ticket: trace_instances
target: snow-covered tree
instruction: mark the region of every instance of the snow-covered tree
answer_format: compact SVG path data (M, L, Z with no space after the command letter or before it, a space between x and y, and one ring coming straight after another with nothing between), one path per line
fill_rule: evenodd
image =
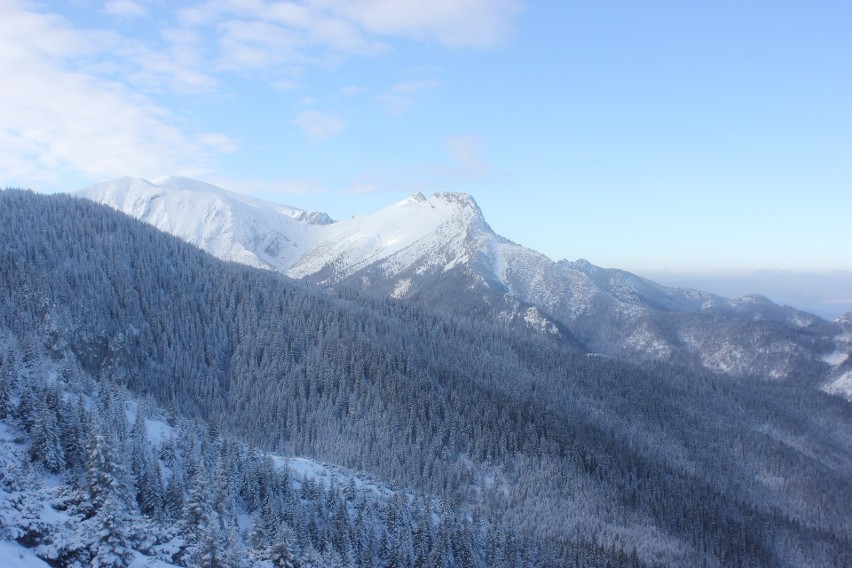
M32 437L31 454L33 461L40 462L49 472L58 473L63 470L66 464L60 430L56 411L50 401L50 389L43 389L41 394L37 398L34 410L35 416L32 428Z

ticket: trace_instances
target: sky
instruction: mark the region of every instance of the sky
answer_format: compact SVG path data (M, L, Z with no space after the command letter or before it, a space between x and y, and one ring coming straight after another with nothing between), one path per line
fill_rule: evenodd
M189 176L230 189L343 218L375 211L419 190L471 192L496 232L557 259L577 259L645 274L733 274L762 270L852 274L852 3L845 1L759 1L383 0L74 0L43 2L0 0L0 134L0 184L49 192L71 190L116 177Z

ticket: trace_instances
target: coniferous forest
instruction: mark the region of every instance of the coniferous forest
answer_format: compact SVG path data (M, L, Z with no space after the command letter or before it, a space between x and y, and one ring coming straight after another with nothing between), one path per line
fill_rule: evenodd
M803 384L733 379L694 368L589 355L576 346L488 319L449 313L344 288L322 289L272 273L215 259L197 248L110 209L81 199L8 190L0 192L0 443L0 534L56 566L123 566L142 561L177 566L852 566L852 404Z

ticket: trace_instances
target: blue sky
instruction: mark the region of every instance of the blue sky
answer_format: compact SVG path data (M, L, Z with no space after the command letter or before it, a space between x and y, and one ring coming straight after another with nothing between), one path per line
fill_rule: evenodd
M0 74L8 80L0 95L0 183L48 191L67 190L123 175L149 178L180 174L342 218L379 209L417 190L472 192L495 231L556 258L586 258L596 264L627 269L641 274L750 271L760 269L811 271L852 270L852 3L843 1L699 2L460 0L151 1L138 0L35 2L0 0Z

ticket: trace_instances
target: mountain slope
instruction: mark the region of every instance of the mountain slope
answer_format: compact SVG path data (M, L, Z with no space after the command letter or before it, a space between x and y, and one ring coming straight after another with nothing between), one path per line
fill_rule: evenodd
M81 190L80 195L108 204L185 239L222 258L278 270L294 278L327 285L348 286L396 298L420 302L456 314L465 314L534 330L603 355L656 360L704 368L734 376L825 383L836 371L827 360L835 353L852 353L852 344L840 325L753 295L731 300L701 291L665 287L620 270L599 268L585 261L555 261L493 233L473 198L465 194L437 193L428 198L419 193L377 213L333 223L327 217L232 194L192 180L170 178L157 185L127 178ZM252 205L251 214L235 214L235 202Z
M0 336L16 338L17 347L3 350L0 371L0 399L18 418L43 416L22 393L40 360L54 361L60 371L45 374L44 382L71 390L81 405L101 392L127 387L136 398L150 397L171 412L210 422L200 430L222 432L258 447L303 455L368 473L412 494L442 499L454 520L438 550L453 563L473 549L470 565L749 566L838 565L851 549L852 445L848 402L796 384L746 382L736 385L715 375L662 364L646 365L586 355L535 334L468 318L456 319L407 303L358 294L347 288L323 290L265 271L219 260L135 220L82 199L0 191ZM374 543L370 565L392 563L391 549L409 554L415 523L359 540ZM181 452L208 466L211 478L222 451L205 441ZM119 428L127 419L110 394L97 408ZM310 542L315 531L284 509L280 515L304 528L296 542ZM508 538L478 533L479 519L505 529ZM247 502L263 503L263 493L247 492ZM477 517L455 514L460 504ZM47 392L36 401L63 400ZM387 511L386 527L400 518ZM316 512L329 520L333 507ZM500 550L499 563L486 552Z
M78 195L100 202L140 219L196 245L217 257L257 267L283 271L292 266L315 240L315 227L333 222L326 214L305 211L283 205L271 203L228 191L212 185L185 178L169 177L152 182L135 178L123 178L90 186L78 191Z

